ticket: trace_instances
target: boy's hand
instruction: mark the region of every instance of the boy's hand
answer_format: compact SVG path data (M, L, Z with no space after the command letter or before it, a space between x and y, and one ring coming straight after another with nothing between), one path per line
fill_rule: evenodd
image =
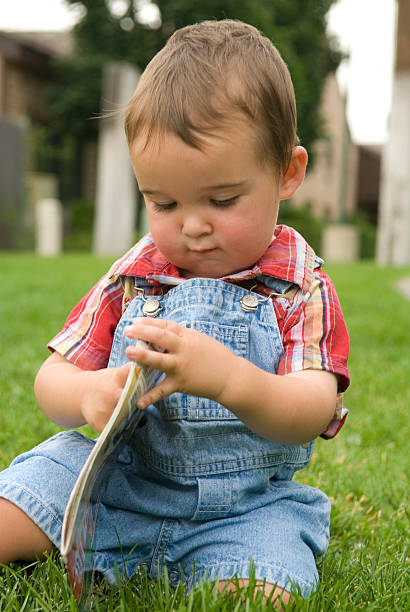
M54 422L63 427L78 427L88 422L97 432L101 432L109 419L123 390L131 366L130 362L119 368L105 368L95 371L83 370L55 351L42 365L37 375L35 383L35 393L40 406L47 416Z
M85 421L97 432L101 433L111 416L119 399L126 382L131 365L132 364L128 363L119 368L106 368L88 373L89 375L89 386L82 398L81 413Z
M148 318L136 319L132 325L126 328L125 333L129 338L142 340L160 347L166 352L159 352L135 346L129 346L126 351L127 358L131 359L164 372L166 376L162 381L139 400L138 405L141 409L175 392L179 392L219 401L222 395L230 373L235 366L236 356L226 347L221 343L205 334L184 327L172 321Z

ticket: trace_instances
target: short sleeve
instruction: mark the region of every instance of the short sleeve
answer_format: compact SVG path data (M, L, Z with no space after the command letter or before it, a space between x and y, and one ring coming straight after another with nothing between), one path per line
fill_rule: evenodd
M71 362L82 369L95 370L107 367L115 329L121 316L122 304L124 289L120 278L111 277L109 272L83 297L70 313L62 329L48 344L48 348L59 353Z
M285 374L306 369L313 369L324 370L334 373L338 379L338 394L334 417L327 430L321 435L326 438L333 437L341 427L346 417L347 411L343 404L343 393L349 385L350 377L347 365L349 349L349 337L338 297L332 281L321 269L316 269L314 275L314 279L308 292L304 294L298 292L295 302L288 310L283 323L282 337L284 353L278 367L278 374Z

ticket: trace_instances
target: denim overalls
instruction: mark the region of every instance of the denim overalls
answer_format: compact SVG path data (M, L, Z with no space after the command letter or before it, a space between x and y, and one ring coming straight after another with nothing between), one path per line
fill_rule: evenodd
M142 565L153 577L166 566L171 584L185 578L188 589L202 577L228 579L234 576L248 578L250 558L255 566L255 577L288 589L293 582L306 594L315 584L317 577L314 555L322 555L328 545L329 505L327 497L316 489L292 481L293 474L307 465L311 457L313 442L304 446L287 446L267 440L252 432L226 408L208 399L176 393L147 408L142 425L119 456L103 495L98 517L96 565L109 581L115 582L114 564L131 576ZM157 315L211 336L226 345L230 350L268 372L276 372L283 349L272 300L225 281L199 278L186 280L170 289L161 297L149 295L147 280L135 278L138 295L129 303L116 329L108 367L118 367L126 362L125 349L132 341L124 335L124 328L146 312L161 308ZM72 453L69 470L73 471L73 453L79 457L78 472L93 442L77 432L63 432L37 448L44 454L52 452L55 463L64 463L63 456ZM262 280L278 295L287 292L290 283L269 277ZM36 449L22 456L28 458Z

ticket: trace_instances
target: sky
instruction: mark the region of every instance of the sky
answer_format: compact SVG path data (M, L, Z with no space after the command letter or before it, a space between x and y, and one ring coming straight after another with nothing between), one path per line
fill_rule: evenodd
M391 100L394 48L395 14L395 0L338 0L329 13L328 20L329 32L337 36L341 48L349 54L349 59L344 61L338 72L338 78L342 91L347 95L347 116L353 139L357 144L381 144L387 139L388 119ZM0 30L62 30L70 28L80 17L78 9L66 7L64 0L0 0ZM111 0L114 4L121 5L121 0Z

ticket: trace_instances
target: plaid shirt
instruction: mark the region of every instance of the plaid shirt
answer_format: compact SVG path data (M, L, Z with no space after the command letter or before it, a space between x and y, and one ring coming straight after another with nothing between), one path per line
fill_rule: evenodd
M349 384L349 372L347 368L349 340L340 305L333 283L317 264L314 252L300 235L290 227L278 225L275 230L273 241L259 261L250 269L224 277L225 281L240 284L266 296L271 290L259 282L255 287L256 277L267 276L274 277L295 284L291 297L272 297L284 349L277 373L281 375L305 369L327 370L338 376L338 394L334 417L322 437L333 438L344 423L348 411L343 405L343 393ZM58 352L82 369L96 370L107 366L115 329L128 302L133 297L125 291L127 277L144 277L150 285L149 293L155 294L162 291L164 287L185 281L177 268L163 257L148 234L115 263L111 268L74 308L68 317L63 328L49 343L49 348Z

